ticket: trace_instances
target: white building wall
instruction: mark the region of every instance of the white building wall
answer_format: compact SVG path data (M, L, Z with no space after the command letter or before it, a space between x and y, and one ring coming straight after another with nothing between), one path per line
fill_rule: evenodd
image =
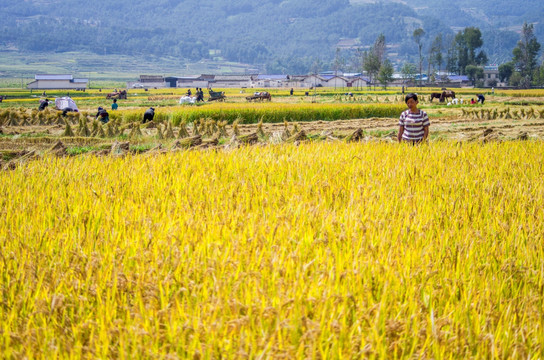
M73 83L67 80L37 80L33 82L28 84L26 88L33 89L80 89L87 88L87 83Z

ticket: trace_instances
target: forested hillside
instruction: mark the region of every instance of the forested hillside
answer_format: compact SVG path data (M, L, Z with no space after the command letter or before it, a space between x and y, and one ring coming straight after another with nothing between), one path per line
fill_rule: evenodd
M271 72L307 72L315 62L326 66L332 64L340 39L349 39L350 49L342 50L344 67L357 67L350 59L354 56L354 49L371 45L380 33L384 34L388 45L394 45L394 52L399 61L414 60L418 53L412 37L413 30L421 26L425 31L424 43L429 46L436 34L453 35L456 27L473 26L482 28L485 50L491 61L507 58L519 37L513 30L525 21L537 20L543 13L543 6L537 0L518 1L518 5L504 1L472 3L468 1L430 1L410 0L403 3L389 2L370 3L366 1L348 0L163 0L152 1L65 0L30 0L21 2L0 2L0 11L3 15L0 21L0 49L39 52L89 51L99 54L123 54L136 55L147 54L176 56L191 61L216 57L227 60L259 65ZM536 24L535 31L538 37L542 37L542 26Z

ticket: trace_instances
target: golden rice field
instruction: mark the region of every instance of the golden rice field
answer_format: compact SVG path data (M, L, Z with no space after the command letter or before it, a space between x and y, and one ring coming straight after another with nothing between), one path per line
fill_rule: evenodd
M544 143L540 141L510 142L488 144L439 142L417 147L384 143L318 143L241 148L233 151L190 151L151 156L47 158L0 173L0 354L7 359L67 359L71 358L160 359L297 359L424 358L532 359L544 357L544 248Z

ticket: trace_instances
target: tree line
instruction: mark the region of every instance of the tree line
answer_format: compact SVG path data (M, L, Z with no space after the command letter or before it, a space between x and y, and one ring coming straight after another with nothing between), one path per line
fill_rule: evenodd
M32 52L49 52L86 51L102 54L173 56L187 62L194 62L205 58L254 64L269 73L307 73L319 68L329 69L341 66L347 70L362 71L362 53L373 48L373 41L381 35L397 47L397 58L382 58L391 62L384 67L382 77L387 74L393 64L399 69L399 61L416 64L417 71L448 68L452 72L467 74L467 65L479 66L486 60L483 55L493 59L504 56L506 48L508 54L515 42L511 37L513 32L481 31L477 28L467 30L461 35L455 35L440 17L424 16L404 3L375 2L355 5L347 0L241 0L235 2L224 0L159 0L152 2L137 0L130 3L91 0L82 3L76 0L64 0L61 9L53 3L28 1L0 3L0 10L4 15L0 28L0 47ZM487 36L493 43L493 50L487 56L477 44ZM341 39L352 39L356 45L337 51L338 43ZM418 44L414 44L414 24L423 24ZM373 78L379 77L380 71L371 66ZM477 74L477 69L468 68L468 72ZM376 59L368 58L366 62L372 63ZM433 6L437 11L443 6Z
M417 63L406 62L401 66L400 71L404 79L409 81L423 83L422 74L427 73L426 83L435 83L440 80L444 81L447 74L466 75L476 87L484 87L484 68L489 62L488 56L482 48L484 44L481 30L476 27L468 27L453 36L438 34L427 47L427 52L424 51L424 40L425 30L421 28L415 29L412 34L414 46L417 50ZM500 81L514 87L525 88L536 86L544 86L544 63L538 58L541 46L534 33L534 24L524 23L519 40L513 49L511 60L498 66ZM394 69L386 54L386 40L384 35L380 34L370 49L352 54L361 70L367 74L371 82L381 84L385 87L392 81ZM497 86L497 81L490 81L488 86ZM338 61L338 52L336 63L346 64L346 61Z

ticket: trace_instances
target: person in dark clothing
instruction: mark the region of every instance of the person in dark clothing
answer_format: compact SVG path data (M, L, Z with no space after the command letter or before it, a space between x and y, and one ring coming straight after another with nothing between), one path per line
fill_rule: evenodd
M485 96L484 98L483 94L479 94L477 95L478 99L478 102L482 104L484 104L485 100Z
M189 96L189 98L192 94L191 89L188 89L187 92L187 96Z
M41 111L45 110L45 108L47 108L49 104L49 101L50 100L46 99L44 101L40 103L38 110Z
M294 92L294 90L292 87L290 90L290 95L292 96Z
M107 111L104 108L100 107L99 107L96 115L95 118L96 119L100 120L103 124L105 124L109 122L109 115Z
M203 92L201 88L197 88L197 93L196 91L197 98L196 100L197 102L204 101L203 96Z
M149 109L145 111L143 119L143 123L154 120L153 119L155 114L154 113L154 109L155 108L151 107Z

